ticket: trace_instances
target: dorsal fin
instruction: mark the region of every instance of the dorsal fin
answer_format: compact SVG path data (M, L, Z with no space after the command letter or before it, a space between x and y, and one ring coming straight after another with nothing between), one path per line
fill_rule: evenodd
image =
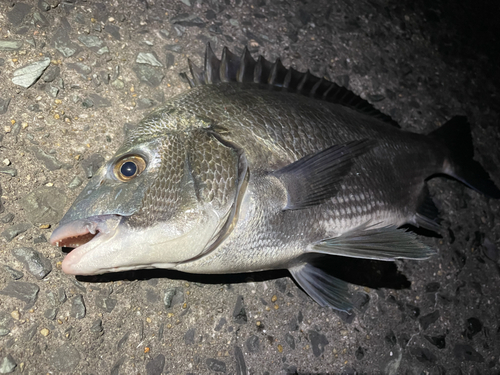
M221 58L220 71L220 78L222 82L233 82L237 81L237 75L240 65L240 58L236 55L229 51L228 47L224 47Z
M390 116L384 114L375 108L368 102L344 87L314 75L307 71L303 73L291 68L285 68L279 58L273 63L260 56L255 62L246 46L240 59L225 46L220 60L216 57L209 43L207 44L203 71L188 59L188 63L192 78L185 73L181 73L181 77L188 81L191 87L207 84L213 84L219 82L250 82L270 85L288 91L342 105L395 126L400 127Z

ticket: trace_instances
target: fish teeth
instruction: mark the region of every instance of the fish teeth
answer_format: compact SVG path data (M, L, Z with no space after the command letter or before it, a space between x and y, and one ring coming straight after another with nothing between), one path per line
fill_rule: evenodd
M96 234L97 224L92 222L88 222L90 223L86 223L86 225L85 225L87 229L88 229L90 233L94 235Z

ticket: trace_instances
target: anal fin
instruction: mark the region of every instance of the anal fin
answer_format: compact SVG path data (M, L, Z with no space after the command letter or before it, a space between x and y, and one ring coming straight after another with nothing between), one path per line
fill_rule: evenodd
M289 210L301 209L319 204L332 197L337 193L340 181L350 170L356 158L365 153L374 146L375 141L366 139L349 142L345 144L335 145L311 155L308 155L285 167L277 171L272 174L282 181L287 191L287 205L282 209Z
M392 261L396 259L426 259L435 254L437 252L418 240L416 234L391 226L371 229L365 225L336 237L322 240L314 244L309 252L333 255L387 261Z
M348 283L332 276L320 269L308 263L302 263L288 269L293 277L303 290L321 306L327 306L342 311L349 312L353 309L353 305L351 301L352 296L348 289Z

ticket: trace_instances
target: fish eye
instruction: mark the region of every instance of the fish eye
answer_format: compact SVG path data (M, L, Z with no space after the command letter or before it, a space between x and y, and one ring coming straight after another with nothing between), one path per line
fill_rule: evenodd
M117 179L123 182L127 182L136 177L142 173L146 167L146 161L141 156L135 155L131 155L133 156L128 156L121 159L116 162L113 168L114 173Z

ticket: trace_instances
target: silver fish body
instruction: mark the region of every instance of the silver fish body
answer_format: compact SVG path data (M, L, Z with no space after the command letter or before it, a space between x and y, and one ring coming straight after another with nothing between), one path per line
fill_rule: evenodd
M337 255L383 260L428 258L434 251L420 242L414 234L397 228L406 223L437 230L437 213L427 193L424 180L436 174L447 174L497 199L500 193L480 165L473 161L469 126L464 118L455 118L428 136L406 132L381 120L374 109L359 99L354 107L342 99L322 100L304 95L328 97L329 92L346 90L315 78L311 78L302 73L283 68L279 61L272 65L260 58L256 63L246 52L239 60L225 48L221 61L216 59L208 46L205 68L202 72L190 63L192 88L149 115L128 134L123 145L92 179L65 216L51 238L53 245L76 247L63 261L63 270L68 273L84 275L144 268L167 268L196 273L232 273L287 268L296 280L318 303L342 310L351 309L347 284L310 263L307 256L315 254ZM456 151L467 142L465 156Z

